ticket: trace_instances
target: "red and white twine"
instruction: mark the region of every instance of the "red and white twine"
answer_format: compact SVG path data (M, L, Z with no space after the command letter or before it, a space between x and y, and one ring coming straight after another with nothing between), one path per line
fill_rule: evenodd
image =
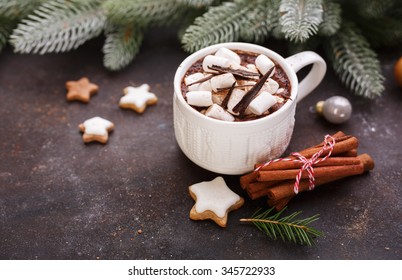
M314 189L315 185L314 169L313 166L319 163L324 161L331 156L335 144L335 140L331 135L326 135L324 141L323 147L317 152L309 159L305 157L299 153L295 152L290 154L290 156L294 156L296 158L280 158L269 161L263 164L255 169L256 172L265 167L273 163L281 161L288 161L299 162L304 163L296 176L296 180L294 186L294 193L298 195L300 182L303 172L306 171L308 175L309 181L309 190ZM328 154L325 157L321 158L320 157L325 151L329 150Z

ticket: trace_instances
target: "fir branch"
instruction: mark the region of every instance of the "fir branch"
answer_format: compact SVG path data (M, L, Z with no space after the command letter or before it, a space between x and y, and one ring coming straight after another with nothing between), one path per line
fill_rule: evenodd
M279 11L280 0L261 0L254 3L254 8L250 10L248 16L241 22L240 29L240 37L246 41L255 42L262 42L268 38L270 33L275 27L279 25L279 16L278 9Z
M97 0L80 1L74 0L67 1L59 0L54 0L43 4L30 15L19 24L10 37L10 41L16 52L25 53L38 53L42 54L52 52L62 52L77 48L85 42L99 35L103 29L105 24L105 18L99 5L101 1Z
M314 242L313 238L323 236L323 233L309 226L312 223L317 220L319 215L315 215L311 217L303 219L297 219L301 211L293 213L285 217L281 217L286 208L286 207L275 214L271 214L274 208L269 209L261 213L258 210L251 218L239 220L243 222L250 222L255 225L258 229L264 233L270 238L276 240L279 236L284 241L288 241L304 245L312 246Z
M158 26L167 25L178 22L188 9L187 6L175 0L146 0L148 1L140 0L108 0L103 5L108 21L115 25L124 25L132 23L143 26L154 25Z
M10 21L7 19L0 17L0 53L5 46L6 46L8 39L8 38L12 31L15 26L14 22Z
M191 52L213 44L224 42L237 41L240 35L240 25L248 15L248 14L253 8L255 1L238 0L233 2L225 2L219 6L209 8L208 11L201 16L196 18L193 25L190 25L186 30L182 40L183 47L186 51Z
M24 18L40 5L49 0L0 0L0 16L14 20Z
M285 34L282 30L282 27L279 23L278 25L274 26L271 32L271 35L275 38L279 40L286 40L285 38Z
M178 2L182 3L195 8L201 8L210 6L218 2L221 2L218 0L178 0Z
M319 34L325 36L330 36L335 34L339 29L341 25L342 20L341 7L339 3L332 2L329 0L324 0L323 3L323 20L320 25L319 28Z
M187 28L189 28L189 26L193 24L195 18L202 16L205 11L204 9L197 9L191 8L193 9L189 9L187 13L181 18L179 27L177 32L177 36L180 42L181 42L183 37L186 32Z
M110 30L106 32L106 38L105 43L103 47L104 59L104 66L108 69L114 71L120 70L126 66L132 61L139 51L142 42L143 36L142 30L139 28L130 24L124 27L117 28Z
M327 56L332 62L333 67L343 83L347 86L357 95L372 98L380 96L384 89L384 78L381 72L380 63L375 52L371 49L367 40L362 35L359 29L357 29L352 23L344 23L339 31L333 36L324 42L324 44Z
M356 19L356 22L363 33L365 37L370 43L373 47L386 46L397 46L402 43L402 18L397 18L386 17L379 19Z
M285 34L285 38L291 41L298 42L304 42L310 37L314 35L318 32L318 27L322 21L323 8L322 7L322 0L281 0L280 10L279 10L281 14L280 23L282 27L282 30Z
M394 6L395 2L394 0L366 0L364 1L356 1L357 5L356 9L359 14L364 18L378 18L382 17Z

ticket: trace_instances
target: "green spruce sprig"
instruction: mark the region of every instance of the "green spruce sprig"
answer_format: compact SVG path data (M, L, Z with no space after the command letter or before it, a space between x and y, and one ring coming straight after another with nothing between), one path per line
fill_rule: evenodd
M335 34L339 29L341 25L342 21L342 12L341 5L338 3L332 2L329 0L324 0L323 3L323 20L320 25L318 34L324 36L331 36Z
M0 15L1 15L9 19L14 20L25 18L28 15L34 10L41 4L47 1L48 0L0 0Z
M178 2L191 6L195 8L201 8L206 7L218 2L222 2L219 0L177 0Z
M240 38L246 41L259 43L263 42L269 38L275 27L279 26L280 13L278 13L280 2L277 0L259 0L254 2L249 1L251 4L252 8L250 9L247 17L241 21L240 30Z
M14 47L14 51L22 53L38 53L42 54L52 52L64 52L78 47L90 39L98 36L102 31L105 25L105 17L99 5L102 0L90 0L86 1L72 0L69 1L57 0L46 2L37 8L36 10L20 23L10 36L10 42Z
M102 5L109 23L121 25L134 23L143 27L152 25L156 26L169 25L178 22L187 10L187 6L175 0L146 0L148 1L140 0L108 0Z
M359 27L364 33L364 37L369 41L371 47L390 46L394 46L402 43L402 14L398 17L393 18L391 17L387 17L378 19L374 19L360 18L355 20Z
M253 224L270 238L275 240L280 238L284 241L289 241L298 244L310 246L314 245L314 238L323 236L323 233L311 227L310 224L317 220L319 215L315 215L304 219L298 219L298 217L301 213L301 211L295 212L287 216L281 217L286 208L274 214L271 214L275 208L272 208L262 212L258 211L249 218L240 219L241 222L248 222Z
M106 39L103 49L105 67L112 70L121 69L130 63L138 52L142 39L150 26L163 26L175 24L181 42L185 51L192 52L215 43L234 41L243 41L263 43L271 37L287 41L292 50L312 50L324 47L326 51L326 57L344 84L356 94L371 98L380 95L384 89L384 81L377 56L373 47L388 46L399 46L402 42L402 6L399 0L369 0L365 1L351 0L177 0L0 0L0 52L7 42L11 44L16 52L33 53L64 52L75 48L104 32ZM137 31L129 33L130 27Z
M8 21L8 20L1 17L0 18L0 51L4 48L8 40L8 38L12 31L14 27L14 26L13 22Z
M105 33L106 37L105 43L103 47L104 58L103 62L105 67L110 70L115 71L120 70L126 66L132 61L139 51L143 38L143 31L137 26L133 24L129 24L121 27L113 27L109 28Z
M338 32L323 43L326 51L327 56L332 62L332 66L344 84L345 84L358 95L370 98L379 97L384 90L383 83L385 79L381 73L380 63L375 52L371 49L369 44L365 37L361 34L360 30L353 24L344 22L339 32Z
M395 0L366 0L364 1L357 1L356 4L356 9L361 16L365 18L377 18L382 17L394 6L395 2Z
M247 17L255 1L236 0L233 2L224 2L221 6L211 7L201 16L196 18L193 25L188 27L182 39L183 48L188 52L192 52L215 43L234 41L238 41L240 34L240 27L245 18Z
M280 23L282 27L282 31L285 35L285 38L293 42L298 42L303 43L309 38L314 35L318 32L318 27L322 21L323 10L322 5L322 0L283 0L278 11L282 14L280 19Z

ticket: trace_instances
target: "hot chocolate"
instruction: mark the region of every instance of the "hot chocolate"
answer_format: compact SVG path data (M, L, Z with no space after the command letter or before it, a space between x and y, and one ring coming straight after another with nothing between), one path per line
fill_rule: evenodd
M278 110L290 99L291 87L290 81L282 68L277 62L263 54L233 50L222 47L212 55L208 55L194 63L187 71L183 78L181 85L182 94L188 104L201 113L209 117L225 121L246 121L253 120L264 117L273 113Z

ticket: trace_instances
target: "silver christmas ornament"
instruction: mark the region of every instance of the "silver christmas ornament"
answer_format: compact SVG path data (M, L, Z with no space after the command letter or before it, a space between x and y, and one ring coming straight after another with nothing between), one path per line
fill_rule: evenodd
M316 109L317 113L324 116L326 120L332 123L336 124L340 124L345 122L349 120L351 116L352 112L352 106L348 99L341 96L333 96L324 101L319 101L316 105Z

